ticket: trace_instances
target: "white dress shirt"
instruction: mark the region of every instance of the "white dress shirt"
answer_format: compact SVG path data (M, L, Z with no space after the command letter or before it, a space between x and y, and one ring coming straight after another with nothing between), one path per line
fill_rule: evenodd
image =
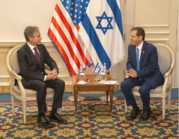
M39 51L37 46L34 46L30 44L27 42L28 45L32 51L35 56L35 52L34 47L36 47L39 54L40 55Z

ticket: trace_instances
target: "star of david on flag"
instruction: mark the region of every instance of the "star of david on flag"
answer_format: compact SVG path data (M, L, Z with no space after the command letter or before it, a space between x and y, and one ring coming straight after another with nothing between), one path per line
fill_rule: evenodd
M111 26L111 22L113 18L114 17L107 17L105 10L100 18L99 16L96 17L99 23L98 24L96 28L97 29L101 29L105 35L105 32L106 34L107 29L113 29L112 24ZM108 25L105 27L102 26L101 23L104 19L105 20L108 22Z
M81 24L80 23L80 27L79 34L86 47L89 52L92 59L93 59L94 65L98 65L100 68L106 62L106 66L107 70L108 70L117 63L125 59L125 51L124 47L123 34L122 22L120 6L119 0L90 0L85 14Z

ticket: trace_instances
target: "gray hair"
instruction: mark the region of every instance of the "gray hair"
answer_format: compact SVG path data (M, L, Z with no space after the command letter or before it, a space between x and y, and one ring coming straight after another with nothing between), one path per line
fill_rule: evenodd
M35 32L39 30L39 27L33 26L27 26L25 29L24 34L26 41L29 41L29 37L33 37L32 38L35 36Z

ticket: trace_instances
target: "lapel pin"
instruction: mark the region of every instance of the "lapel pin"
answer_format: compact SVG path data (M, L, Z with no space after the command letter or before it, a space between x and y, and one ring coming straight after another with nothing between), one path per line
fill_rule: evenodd
M145 53L144 50L143 53Z

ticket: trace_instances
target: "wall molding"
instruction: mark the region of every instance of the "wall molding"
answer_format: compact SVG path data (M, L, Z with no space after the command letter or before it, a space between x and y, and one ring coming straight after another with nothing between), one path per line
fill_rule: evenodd
M9 79L11 77L8 75L0 75L0 78L3 79Z
M169 35L169 31L165 31L167 32L145 32L146 35Z
M6 82L2 81L4 82L0 81L0 86L2 87L6 86L10 86L10 82ZM0 75L0 79L10 79L10 76L8 75Z
M159 28L164 27L169 27L169 25L167 24L158 24L154 25L156 24L150 25L136 25L138 24L134 25L134 27L138 27L149 28L156 28L161 27Z
M58 74L58 78L72 78L67 74ZM10 86L10 82L11 81L7 82L2 81L4 82L0 81L0 86ZM0 79L10 79L10 76L8 75L0 75ZM68 85L72 85L72 82L70 81L65 81L65 84Z
M6 47L10 48L8 47L13 48L11 47L15 46L19 44L23 44L22 45L26 43L25 41L19 41L21 40L17 41L11 40L13 41L9 40L7 41L0 41L0 48L8 48ZM50 47L54 45L53 44L51 41L42 41L42 45L43 43L46 47Z
M168 42L170 40L167 38L165 39L145 39L145 41L154 41L157 42L155 41L160 42Z

